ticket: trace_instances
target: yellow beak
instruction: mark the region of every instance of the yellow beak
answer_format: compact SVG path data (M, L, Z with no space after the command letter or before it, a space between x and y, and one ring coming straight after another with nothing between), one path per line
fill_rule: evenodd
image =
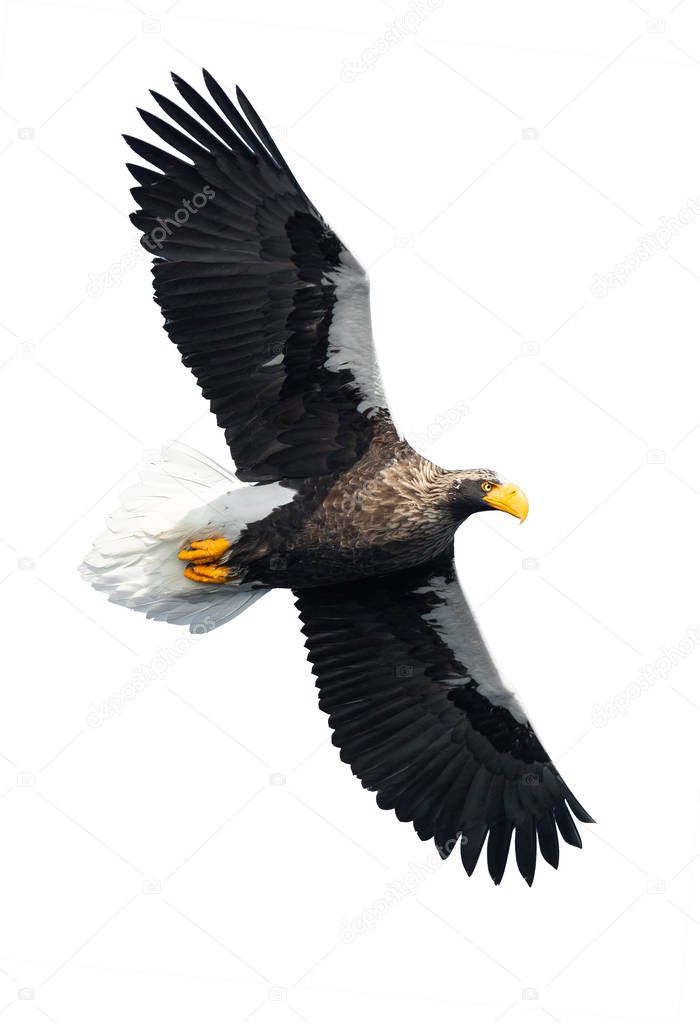
M484 497L484 501L494 508L508 513L518 518L521 523L526 519L529 509L528 499L521 489L515 485L510 483L494 486Z

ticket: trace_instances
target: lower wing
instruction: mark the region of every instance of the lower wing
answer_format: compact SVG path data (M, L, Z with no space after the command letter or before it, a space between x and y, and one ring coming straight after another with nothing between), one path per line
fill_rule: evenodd
M582 822L593 821L571 793L539 741L515 696L504 686L458 583L451 551L431 563L376 579L294 592L320 694L320 708L328 714L335 746L365 787L376 792L379 807L393 810L401 821L412 821L421 840L433 837L443 857L458 843L466 872L471 875L486 842L489 874L497 885L504 873L514 831L517 866L529 885L534 879L538 845L544 859L556 868L559 860L559 834L569 845L582 846L572 813Z

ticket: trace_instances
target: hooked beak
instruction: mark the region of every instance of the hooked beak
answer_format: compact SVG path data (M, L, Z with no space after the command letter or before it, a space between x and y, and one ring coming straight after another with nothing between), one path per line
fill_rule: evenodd
M526 518L529 510L528 499L521 489L515 485L510 483L494 486L490 492L484 495L483 500L495 509L504 511L518 518L522 524Z

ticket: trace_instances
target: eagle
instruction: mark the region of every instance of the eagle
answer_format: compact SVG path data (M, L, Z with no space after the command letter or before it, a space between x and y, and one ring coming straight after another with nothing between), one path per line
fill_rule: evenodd
M389 411L372 342L368 280L364 270L307 197L263 122L239 88L234 102L207 71L202 71L207 98L176 75L171 76L184 106L155 91L150 94L167 117L139 109L143 121L169 149L126 135L127 144L147 164L126 164L138 184L131 190L139 209L130 216L153 260L154 291L167 331L223 429L233 463L229 470L178 442L164 445L159 461L145 466L80 568L88 581L116 604L204 633L232 619L275 587L293 591L319 696L341 756L383 809L391 809L445 857L458 847L466 873L471 876L485 846L489 877L500 884L513 843L517 868L529 886L534 878L538 851L555 869L559 862L559 836L569 845L582 846L575 820L592 823L541 744L518 700L504 684L460 586L455 567L454 539L457 528L475 513L500 510L524 521L529 505L521 489L488 469L446 470L423 457L403 438Z

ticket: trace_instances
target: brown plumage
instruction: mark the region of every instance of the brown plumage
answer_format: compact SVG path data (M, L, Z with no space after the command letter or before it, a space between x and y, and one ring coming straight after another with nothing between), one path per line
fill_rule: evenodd
M457 527L472 511L486 510L490 507L478 485L487 481L495 486L500 482L490 470L448 471L423 457L397 435L391 422L384 416L376 426L370 445L356 463L343 472L326 475L318 479L284 480L299 493L294 502L283 506L260 521L250 524L220 562L243 572L246 577L274 587L304 587L352 580L397 570L428 561L450 547Z
M236 490L230 472L178 444L165 448L161 465L146 471L86 560L82 572L112 600L157 618L205 632L231 619L274 586L293 589L318 687L342 759L400 820L411 820L421 839L433 837L444 856L458 844L466 871L472 873L485 843L490 877L500 883L514 832L517 866L531 885L538 847L548 863L558 866L559 840L581 845L571 812L583 822L591 820L558 774L514 695L504 686L457 581L453 557L454 531L473 513L499 509L524 519L528 504L521 491L489 470L446 471L422 456L402 439L389 414L372 343L367 275L303 193L259 117L238 89L239 110L206 71L207 100L175 75L173 81L192 112L153 92L169 121L142 111L143 119L179 156L129 136L129 145L152 166L131 165L139 210L131 217L154 259L154 288L169 333L223 428L239 479L256 485Z

